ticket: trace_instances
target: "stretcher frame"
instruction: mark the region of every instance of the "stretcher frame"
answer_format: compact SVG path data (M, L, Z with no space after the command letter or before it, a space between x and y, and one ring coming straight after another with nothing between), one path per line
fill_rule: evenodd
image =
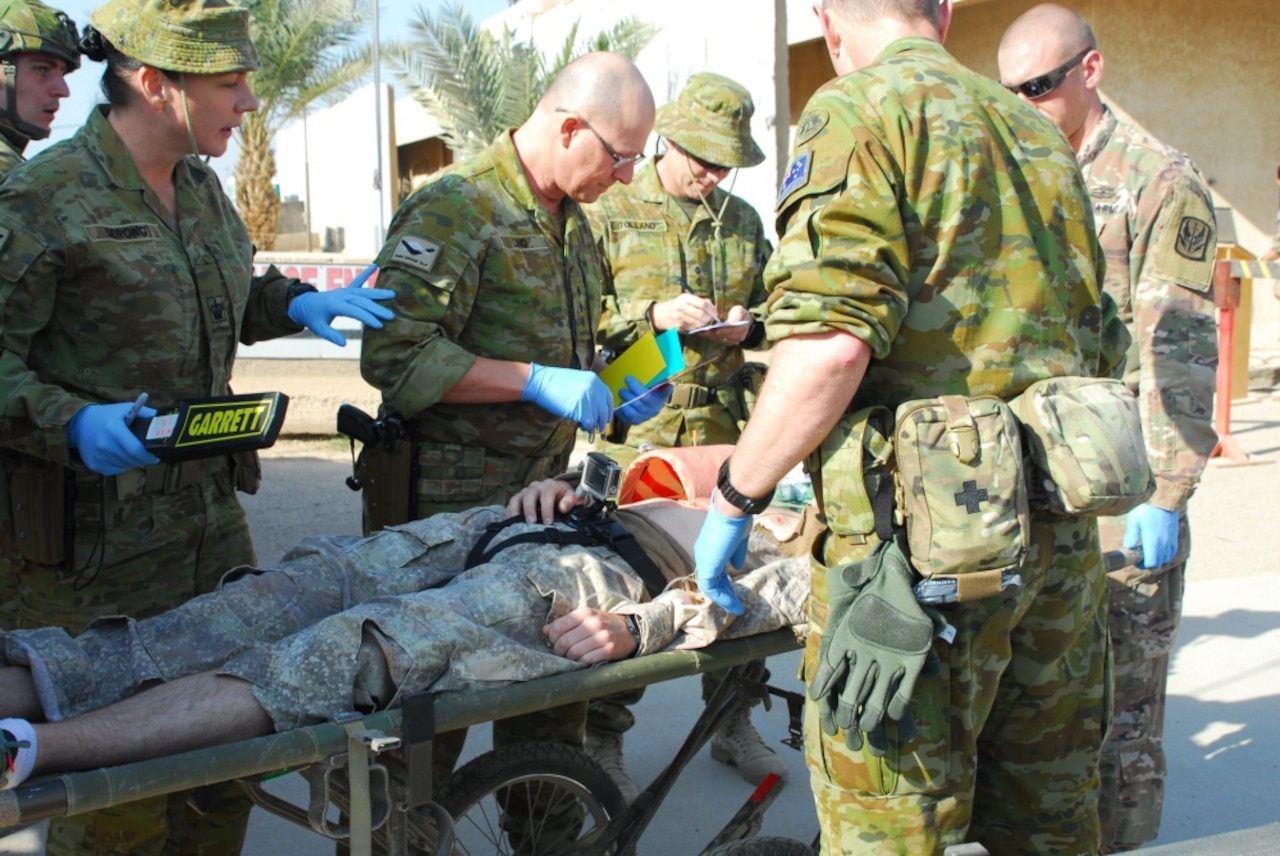
M716 642L702 649L667 651L482 691L413 694L397 708L366 715L345 712L329 722L237 742L118 766L41 777L0 794L0 831L54 817L76 815L143 799L232 780L243 780L255 802L273 813L332 838L348 840L352 856L372 853L372 830L389 822L393 841L405 839L403 813L420 809L433 810L438 824L452 825L432 801L431 744L435 734L599 697L705 672L729 669L797 649L801 644L795 631L785 628L754 636ZM316 814L314 800L311 812L261 790L260 779L324 764L346 770L345 785L350 796L348 824L337 828ZM406 789L386 800L385 817L374 817L372 789L388 787L372 780L378 754L401 752L409 775ZM661 775L619 819L627 825L613 841L620 844L638 838L683 764L664 783ZM696 752L728 710L712 711L711 706L724 703L734 691L728 678L690 734L688 754ZM770 688L775 695L791 696L797 710L799 696ZM410 851L392 846L393 853Z

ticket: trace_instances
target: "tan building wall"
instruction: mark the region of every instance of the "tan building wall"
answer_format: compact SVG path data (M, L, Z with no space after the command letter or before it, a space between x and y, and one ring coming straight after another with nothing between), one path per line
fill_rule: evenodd
M1207 177L1221 206L1233 207L1240 244L1256 254L1263 252L1274 229L1277 203L1276 168L1280 161L1280 47L1280 4L1273 0L1160 0L1068 0L1062 4L1078 10L1091 22L1106 61L1103 96L1163 141L1188 153ZM996 49L1003 31L1014 18L1035 4L1034 0L995 0L958 6L947 45L954 55L977 71L996 76Z

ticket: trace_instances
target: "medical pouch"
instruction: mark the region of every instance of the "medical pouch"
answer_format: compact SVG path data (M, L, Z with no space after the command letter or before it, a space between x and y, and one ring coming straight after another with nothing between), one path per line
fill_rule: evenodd
M960 601L969 601L1001 592L1001 572L1022 565L1031 540L1028 496L1022 472L1022 450L1019 426L1009 406L995 396L947 396L904 402L896 411L894 439L897 486L896 504L899 522L905 526L911 563L925 577L955 577Z
M889 468L892 461L892 413L883 406L872 406L844 414L815 453L806 462L806 471L810 474L819 508L828 529L837 536L865 537L877 531L876 511L879 506L882 530L892 524L893 478Z
M1043 499L1050 511L1065 515L1109 516L1123 514L1145 501L1156 488L1144 443L1138 400L1123 382L1108 378L1058 377L1035 382L1010 404L1024 428L1024 441L1031 464L1032 501Z

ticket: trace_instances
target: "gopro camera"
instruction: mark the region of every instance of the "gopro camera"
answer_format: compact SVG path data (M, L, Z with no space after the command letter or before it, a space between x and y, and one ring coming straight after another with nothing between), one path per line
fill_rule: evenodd
M621 480L622 468L613 460L602 453L593 451L587 453L577 491L581 495L587 498L589 504L609 504L616 501Z

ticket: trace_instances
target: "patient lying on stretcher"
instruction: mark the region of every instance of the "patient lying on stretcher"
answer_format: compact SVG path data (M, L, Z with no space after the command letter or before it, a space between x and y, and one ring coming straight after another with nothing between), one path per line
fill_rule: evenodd
M707 602L694 584L681 585L693 571L692 550L714 475L731 446L654 451L638 458L623 477L616 517L662 576L649 581L655 596L615 546L518 537L547 530L578 533L563 517L582 500L567 481L535 482L502 507L439 515L362 537L308 538L273 568L234 568L218 590L153 619L101 618L75 639L57 627L0 635L0 739L0 788L12 788L30 775L113 765L226 743L327 720L341 711L392 707L404 693L496 687L671 647L690 648L785 627L803 631L810 571L797 519L758 521L747 560L734 582L746 612L735 617ZM516 514L525 521L506 526L480 548L484 562L468 568L468 557L489 528Z

